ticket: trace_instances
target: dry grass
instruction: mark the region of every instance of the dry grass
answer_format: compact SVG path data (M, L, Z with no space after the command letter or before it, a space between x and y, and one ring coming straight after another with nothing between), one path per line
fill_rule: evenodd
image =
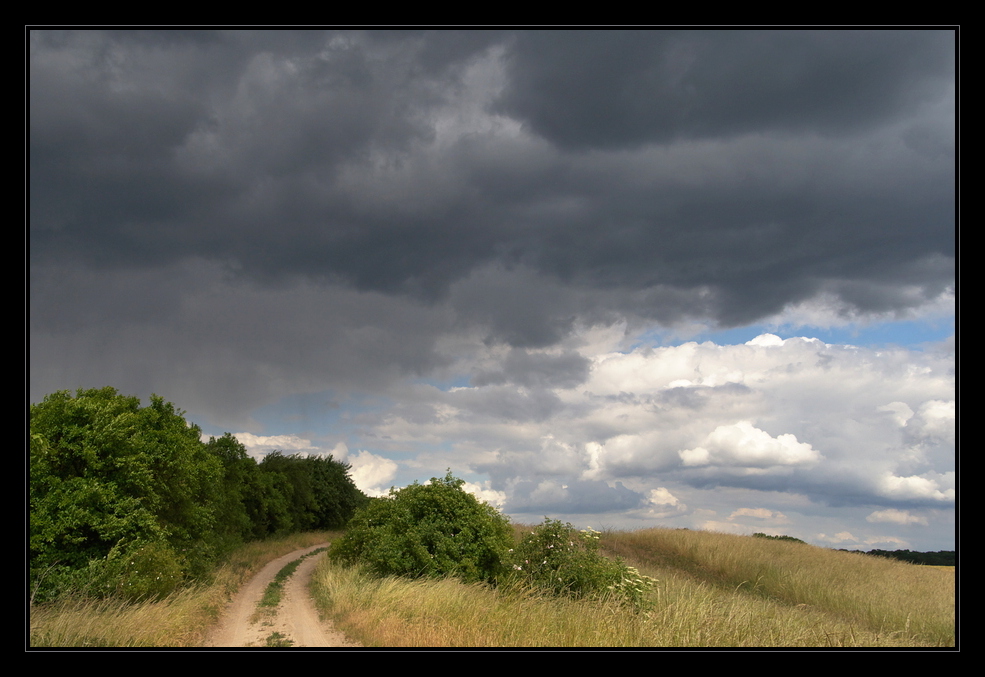
M31 608L30 645L36 647L175 647L192 646L201 642L204 631L215 618L214 611L222 601L221 589L211 588L186 588L161 601L137 603L129 603L116 599L98 599L66 597L47 605Z
M225 564L216 571L213 580L183 588L161 601L130 603L115 599L97 599L69 596L48 604L30 607L30 646L35 647L186 647L199 645L233 593L269 561L297 549L328 541L335 533L315 532L244 545L232 553Z
M315 572L313 589L317 603L343 631L366 646L423 647L907 647L954 646L954 578L951 572L795 543L704 532L656 529L604 534L602 547L658 581L653 593L654 612L637 616L614 604L547 598L530 592L505 594L482 585L465 585L453 580L376 579L323 560ZM231 594L268 561L294 550L330 540L333 534L320 533L250 544L236 551L208 584L188 587L161 601L129 605L120 601L68 598L30 609L31 646L134 646L177 647L199 645Z
M658 578L652 614L636 615L616 605L542 597L535 594L505 594L481 585L465 585L453 580L374 579L355 569L341 568L326 560L316 570L313 589L317 603L343 631L367 646L414 647L864 647L950 646L954 644L953 578L946 573L861 555L831 551L802 544L702 532L651 531L607 534L602 541L644 574Z
M800 543L762 539L710 532L662 529L613 533L603 540L607 551L650 567L656 577L667 571L683 572L696 579L727 589L733 587L782 605L814 608L873 633L904 637L916 643L938 646L954 645L955 638L954 577L935 569L868 555L831 550Z

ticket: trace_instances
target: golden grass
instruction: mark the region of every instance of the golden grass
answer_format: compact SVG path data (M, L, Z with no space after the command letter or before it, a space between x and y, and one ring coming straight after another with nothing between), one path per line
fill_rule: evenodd
M650 566L658 579L665 571L681 571L696 579L728 589L732 587L786 606L808 605L871 632L883 635L905 636L918 643L939 646L954 645L954 579L938 570L889 559L827 549L794 542L778 541L710 532L663 529L613 533L603 540L607 552Z
M654 611L638 616L616 604L549 598L530 591L505 593L480 585L466 585L454 580L377 579L323 560L315 571L312 590L317 604L343 631L366 646L409 647L926 647L954 645L954 575L947 571L796 543L696 531L654 529L607 533L602 536L603 549L658 580L653 592ZM338 534L316 533L245 545L232 554L210 582L184 588L162 601L136 604L69 597L30 609L30 646L145 646L164 647L199 646L231 594L269 561L294 550L330 540ZM519 525L518 534L530 528Z
M387 647L745 647L914 646L920 644L898 635L874 633L829 616L821 610L783 606L738 592L728 592L711 585L678 579L660 581L656 612L638 616L615 604L542 597L534 594L503 594L482 585L466 585L452 579L428 580L374 579L353 568L345 569L326 561L320 564L312 586L316 602L333 620L337 627L366 646Z
M649 530L642 532L606 534L603 545L658 581L654 591L654 612L640 616L614 604L551 598L531 593L503 593L481 585L465 585L454 580L375 579L357 570L323 561L316 570L312 588L317 605L345 632L369 647L861 647L954 646L953 578L941 572L881 559L793 543L693 531Z
M30 646L35 647L184 647L200 645L231 595L269 561L297 549L328 541L338 532L314 532L247 544L232 552L224 565L218 568L210 581L184 587L161 601L131 603L116 599L97 599L69 596L45 605L35 605L30 608Z
M159 602L128 603L117 599L99 599L66 597L52 603L32 608L30 620L30 645L36 647L179 647L196 645L202 641L204 631L214 619L214 610L221 601L221 591L217 588L188 588L179 591Z

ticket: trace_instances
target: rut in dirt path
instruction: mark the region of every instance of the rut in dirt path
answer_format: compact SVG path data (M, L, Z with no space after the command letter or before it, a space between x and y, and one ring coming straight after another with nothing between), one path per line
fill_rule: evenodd
M273 616L261 614L257 622L251 622L266 588L284 566L317 549L329 545L324 543L295 551L271 562L240 590L228 606L219 624L203 645L210 647L263 647L268 638L276 632L281 639L290 641L292 647L360 647L359 643L349 640L328 621L322 621L310 597L308 586L313 570L324 553L305 558L284 584L281 602Z

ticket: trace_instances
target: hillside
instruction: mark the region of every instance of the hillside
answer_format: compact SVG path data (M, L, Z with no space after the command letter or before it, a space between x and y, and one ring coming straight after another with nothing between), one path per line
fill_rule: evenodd
M603 536L603 550L657 579L650 611L640 615L612 604L542 597L536 594L506 594L487 587L465 585L453 580L372 579L357 571L322 562L314 576L313 595L337 626L367 646L714 647L950 647L955 645L954 610L954 578L951 572L864 555L825 549L805 544L689 530L651 529L632 532L610 532Z

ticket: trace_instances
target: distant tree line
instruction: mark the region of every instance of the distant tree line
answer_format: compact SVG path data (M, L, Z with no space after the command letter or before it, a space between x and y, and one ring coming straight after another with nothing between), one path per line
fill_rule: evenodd
M876 549L866 552L862 551L841 549L846 552L855 552L894 559L922 565L951 566L956 566L956 560L955 551L920 552L907 550L888 551ZM764 533L754 533L753 536L759 538L806 543L800 539L785 535L772 536Z
M919 551L901 550L890 551L875 549L866 552L862 551L850 551L855 552L905 561L914 564L940 566L956 566L956 551L918 552Z
M770 535L763 533L759 532L753 534L753 537L768 539L772 540L791 541L789 542L807 543L800 539L791 536L785 535L775 535L777 536Z
M206 573L224 553L243 542L299 531L340 528L370 499L355 486L349 475L350 466L329 457L306 457L273 452L257 463L230 433L203 443L201 429L185 421L183 412L156 395L145 408L137 397L125 396L110 388L57 392L30 406L29 549L29 581L33 601L44 601L69 590L98 594L121 594L133 598L165 595L186 579Z

